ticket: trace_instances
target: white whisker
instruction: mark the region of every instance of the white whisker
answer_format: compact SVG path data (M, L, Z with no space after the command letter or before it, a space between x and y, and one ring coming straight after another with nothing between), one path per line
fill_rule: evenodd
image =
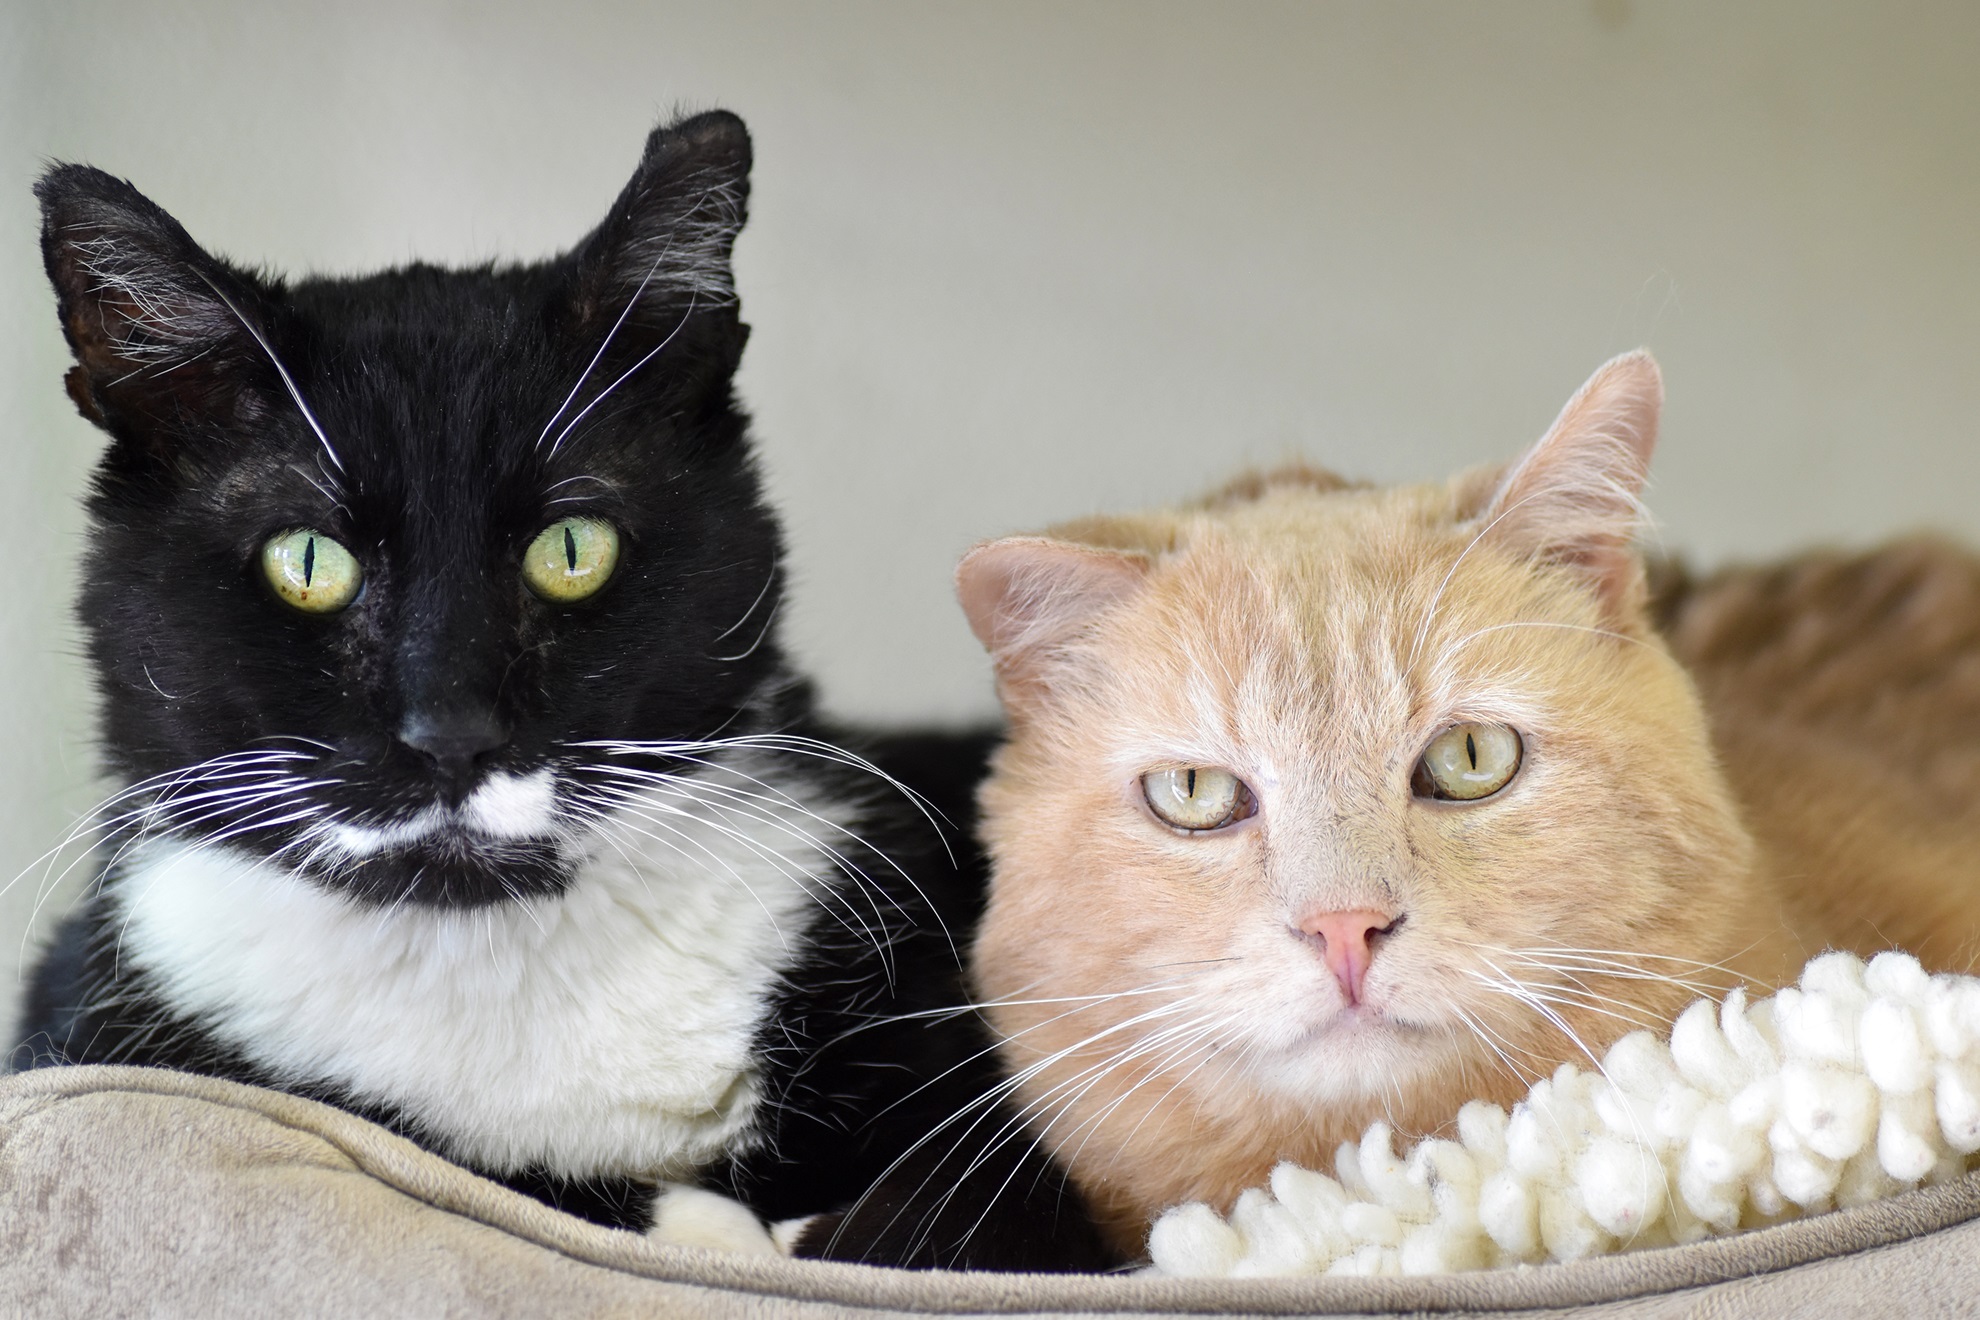
M323 451L340 474L344 472L344 466L335 448L302 395L292 376L261 331L240 310L224 291L202 273L195 272L262 349L277 372L287 392L319 441Z

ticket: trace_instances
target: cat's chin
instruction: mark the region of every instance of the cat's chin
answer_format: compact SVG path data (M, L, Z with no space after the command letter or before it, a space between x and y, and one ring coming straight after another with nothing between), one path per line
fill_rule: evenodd
M1321 1094L1339 1102L1359 1098L1374 1082L1366 1079L1392 1077L1398 1068L1413 1072L1436 1032L1367 1003L1339 1008L1289 1037L1280 1037L1269 1050L1254 1048L1248 1052L1247 1068L1270 1088L1305 1100Z
M1423 1047L1424 1032L1421 1026L1402 1020L1383 1010L1363 1004L1336 1012L1314 1030L1304 1044L1304 1052L1310 1057L1318 1056L1336 1060L1366 1057L1391 1060L1400 1053L1413 1052Z
M299 869L317 884L366 904L448 908L474 908L563 893L575 877L576 865L563 849L552 843L491 842L446 837L356 859L327 864L306 864Z
M1305 1033L1303 1045L1338 1045L1354 1039L1380 1038L1386 1040L1421 1031L1419 1027L1398 1017L1386 1007L1365 1002L1340 1006L1316 1023Z

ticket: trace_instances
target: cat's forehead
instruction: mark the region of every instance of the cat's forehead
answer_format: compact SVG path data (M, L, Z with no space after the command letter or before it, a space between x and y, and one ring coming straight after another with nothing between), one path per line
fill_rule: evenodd
M512 340L514 332L562 290L562 284L544 265L454 269L414 262L402 267L357 277L311 277L287 285L285 302L329 346L339 349L375 345L412 345L452 338L478 339L481 349Z
M1157 558L1144 596L1123 620L1124 669L1161 688L1193 738L1304 747L1381 743L1397 729L1456 710L1482 712L1519 696L1508 681L1519 669L1512 635L1474 634L1525 611L1531 600L1521 574L1491 547L1478 545L1468 494L1461 486L1274 492L1258 500L1195 514L1175 524L1170 544Z
M297 287L291 302L308 331L308 356L303 366L309 382L323 395L324 409L345 411L372 425L492 430L503 414L548 407L539 398L551 390L550 378L567 355L551 333L540 310L541 296L525 272L459 272L414 268L361 280L318 282Z
M1408 622L1423 582L1445 574L1463 550L1472 532L1449 487L1412 486L1328 491L1280 490L1254 501L1200 513L1182 524L1174 546L1160 559L1151 585L1186 605L1189 614L1221 632L1257 635L1318 666L1394 640L1397 628Z
M488 511L490 498L505 491L528 498L583 482L591 495L616 483L614 453L592 441L614 419L566 406L583 368L582 355L549 309L559 288L537 268L459 271L417 266L360 279L306 281L289 291L289 305L304 333L294 369L299 387L338 462L314 477L364 505L477 521ZM277 454L272 445L242 456L252 467L294 467L303 454Z

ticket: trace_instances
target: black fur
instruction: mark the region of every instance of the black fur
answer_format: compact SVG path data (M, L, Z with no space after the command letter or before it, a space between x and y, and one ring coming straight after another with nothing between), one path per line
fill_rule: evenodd
M98 685L107 766L154 815L111 825L97 893L67 920L32 979L16 1065L122 1061L193 1070L316 1096L434 1144L415 1113L355 1100L333 1082L274 1077L173 1007L119 956L110 897L124 876L116 846L142 824L273 858L356 904L472 908L561 893L582 863L581 825L615 786L585 743L797 734L864 749L947 812L962 866L909 804L861 769L813 757L794 776L821 799L865 801L864 839L846 858L885 892L871 901L889 942L819 913L756 1042L767 1091L755 1141L703 1175L771 1219L859 1207L814 1227L807 1251L883 1263L1004 1268L1100 1268L1110 1263L1075 1196L1027 1143L1007 1145L957 1194L955 1136L913 1147L995 1083L988 1035L972 1015L941 1011L966 999L958 961L981 906L981 864L966 844L987 735L860 739L819 725L775 643L781 552L730 384L745 342L728 263L747 197L750 143L739 119L712 112L654 131L637 172L602 225L568 254L542 264L449 271L419 264L359 279L286 282L215 259L130 185L85 166L57 165L41 179L45 259L75 360L69 394L111 438L88 499L91 526L80 608ZM440 803L457 805L492 772L527 774L553 767L572 839L491 842L462 826L358 858L308 847L311 827L332 818L381 829ZM521 584L518 557L540 529L574 515L610 521L623 537L619 567L601 592L573 605L548 604ZM364 570L364 593L342 613L309 616L282 603L266 584L258 556L271 535L310 527L348 546ZM651 1190L634 1179L528 1169L503 1182L607 1225L644 1227ZM201 798L187 768L272 749L295 780L264 798ZM640 754L657 770L686 764L661 752Z

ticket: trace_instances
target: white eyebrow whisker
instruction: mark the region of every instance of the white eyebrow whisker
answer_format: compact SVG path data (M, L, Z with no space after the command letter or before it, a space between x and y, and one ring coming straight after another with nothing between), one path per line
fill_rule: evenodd
M553 457L559 450L563 442L588 414L649 362L672 343L696 310L696 295L691 294L688 306L674 329L580 410L560 431L550 447L550 453Z
M316 436L332 464L341 475L345 470L341 458L304 398L290 373L261 331L247 318L223 290L204 274L196 272L200 278L258 344L274 367L289 395Z
M582 372L565 399L547 422L539 436L536 447L540 449L552 428L568 409L609 348L619 330L639 300L671 250L672 244L671 238L656 258Z

